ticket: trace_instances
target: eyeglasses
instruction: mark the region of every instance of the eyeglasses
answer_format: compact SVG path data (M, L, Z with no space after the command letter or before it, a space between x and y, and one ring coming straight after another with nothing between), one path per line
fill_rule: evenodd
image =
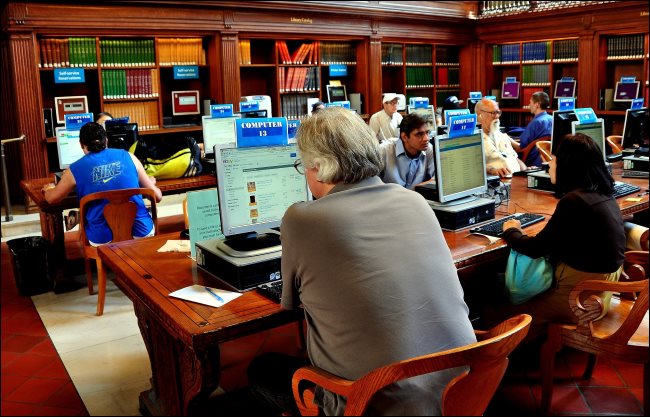
M302 175L306 174L305 173L304 167L300 159L296 159L294 163L294 167L297 172Z
M426 136L426 137L431 138L433 137L433 131L427 130L423 131L413 132L412 134L418 138L419 139L421 139Z
M489 111L481 110L485 113L487 113L493 116L493 117L497 117L501 115L502 113L502 111L501 110Z

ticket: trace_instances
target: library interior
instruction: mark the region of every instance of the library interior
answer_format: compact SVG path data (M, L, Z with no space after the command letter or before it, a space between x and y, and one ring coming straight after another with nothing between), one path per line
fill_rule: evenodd
M326 413L492 415L647 415L649 398L648 301L650 33L648 1L165 1L105 1L100 3L41 0L24 2L9 1L0 6L0 137L2 144L2 415L144 415ZM526 301L515 300L515 285L541 285ZM513 313L491 322L500 298ZM445 329L452 306L466 312ZM543 311L563 310L542 323ZM307 225L312 212L322 221ZM422 321L423 310L436 315Z

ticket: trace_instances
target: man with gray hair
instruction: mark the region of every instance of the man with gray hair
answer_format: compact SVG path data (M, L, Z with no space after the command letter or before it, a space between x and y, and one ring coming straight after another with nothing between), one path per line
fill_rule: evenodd
M248 373L251 389L277 411L297 412L291 389L291 376L298 367L311 364L346 379L357 379L374 369L393 362L476 342L454 263L437 219L422 196L397 184L384 184L377 175L381 170L381 158L375 134L360 117L346 109L332 107L321 110L303 122L298 131L296 139L308 185L317 200L294 204L286 211L281 225L283 291L281 304L284 309L295 309L303 306L308 328L307 335L308 359L270 353L257 358L251 363ZM384 389L371 401L368 415L440 415L440 397L446 384L463 370L457 368L399 382ZM346 399L316 387L315 400L327 415L342 415Z

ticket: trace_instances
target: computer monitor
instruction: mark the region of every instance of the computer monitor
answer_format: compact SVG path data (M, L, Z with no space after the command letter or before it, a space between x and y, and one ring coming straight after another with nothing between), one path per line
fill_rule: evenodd
M235 113L235 115L239 115L240 118L266 118L267 116L267 110L254 110L252 111L246 111Z
M574 80L556 80L554 95L555 98L562 97L575 97L576 81Z
M501 99L519 99L520 86L520 82L516 81L517 82L502 82L502 92Z
M63 170L67 169L70 165L85 155L79 141L79 130L68 131L63 127L58 127L55 129L57 142L57 149L59 164L59 168Z
M431 131L436 133L436 119L435 110L432 104L425 107L415 108L409 105L407 109L408 114L413 113L418 113L425 117L428 121L431 126Z
M471 98L466 100L467 102L467 107L470 113L474 114L476 105L480 102L481 99L471 99Z
M638 94L640 86L639 80L634 82L628 83L617 82L615 89L614 97L613 102L631 102L633 99L638 98Z
M294 166L299 157L297 145L292 144L275 146L234 148L229 146L217 147L215 157L221 221L223 234L228 238L218 247L229 255L243 257L272 252L281 250L278 236L271 233L263 234L262 231L280 226L282 218L287 208L296 202L307 201L310 197L305 176L299 173Z
M138 140L138 125L135 123L123 123L121 124L110 124L106 125L107 141L107 146L110 148L122 149L127 150Z
M562 111L553 111L553 120L551 140L551 152L555 153L559 144L564 137L572 132L571 123L577 120L574 110L566 110Z
M444 125L449 125L449 117L454 116L461 115L470 114L470 110L468 109L452 109L448 110L444 110L443 113L444 120L443 118Z
M233 117L213 118L210 116L203 116L202 121L203 135L204 151L206 159L212 159L214 156L214 145L236 145L236 136L235 121L239 117Z
M348 101L346 89L346 85L328 85L326 86L328 101L330 103L340 101Z
M437 203L460 204L475 199L474 195L483 193L487 191L487 183L482 134L480 130L476 130L472 135L462 137L450 138L446 135L436 137L433 141L434 146L437 195L436 199Z
M622 145L623 149L627 149L641 147L647 148L649 146L650 138L650 130L648 129L649 113L649 108L632 109L627 109L625 119L622 138Z
M572 130L571 131L572 134L580 133L584 134L588 136L594 141L601 151L603 156L604 161L606 158L606 148L605 144L604 123L603 119L597 119L596 123L581 124L577 121L572 121L571 126Z

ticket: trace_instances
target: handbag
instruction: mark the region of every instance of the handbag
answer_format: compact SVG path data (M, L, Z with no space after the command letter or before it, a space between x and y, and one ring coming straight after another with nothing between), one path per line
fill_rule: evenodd
M554 271L553 265L546 257L532 258L511 249L506 268L505 277L505 284L507 295L510 300L513 304L521 304L527 301L550 288L553 279Z
M155 177L157 179L172 179L199 175L202 171L202 166L200 160L200 149L195 139L190 136L175 138L170 138L166 141L149 141L147 137L141 137L133 144L129 150L132 153L141 161L147 175Z

